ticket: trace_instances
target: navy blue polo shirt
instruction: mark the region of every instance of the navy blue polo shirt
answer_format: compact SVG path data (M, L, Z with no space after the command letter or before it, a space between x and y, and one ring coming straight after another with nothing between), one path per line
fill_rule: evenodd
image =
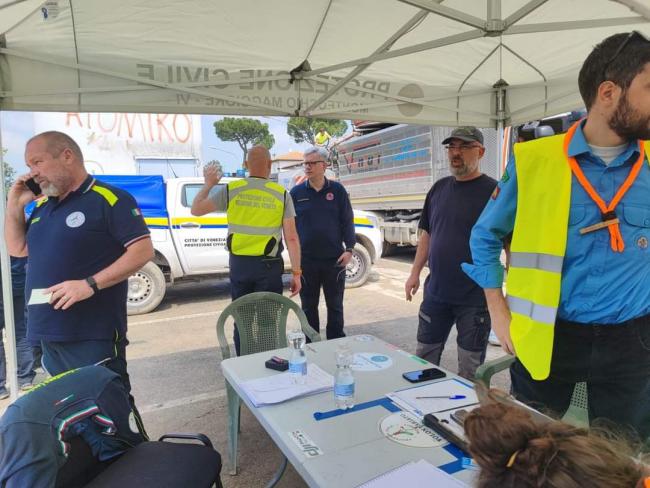
M92 176L88 177L80 187L66 196L62 201L55 197L49 197L38 202L27 223L27 241L29 256L26 280L26 300L29 301L33 289L45 289L67 280L85 279L106 268L124 254L129 245L149 235L149 231L133 197L125 191L95 180ZM33 341L70 341L115 339L116 332L123 336L127 330L126 314L127 280L100 290L89 298L73 305L67 310L56 310L49 303L29 305L28 340Z
M294 187L291 192L296 212L296 223L301 245L301 254L304 258L316 260L329 260L338 258L346 248L353 248L356 242L353 212L348 195L344 187L340 183L326 179L324 185L319 192L311 187L308 180Z
M81 436L91 449L94 456L103 461L112 458L144 440L137 426L128 395L118 374L103 366L88 366L60 374L41 383L10 405L0 420L0 487L53 487L59 470L67 460L70 448L69 442L73 437Z

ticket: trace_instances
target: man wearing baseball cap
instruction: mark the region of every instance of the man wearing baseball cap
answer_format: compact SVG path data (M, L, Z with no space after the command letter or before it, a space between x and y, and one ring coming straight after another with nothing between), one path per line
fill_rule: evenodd
M484 361L490 326L490 319L482 289L462 272L461 262L471 262L469 242L471 230L498 183L480 172L479 163L485 153L483 134L475 127L457 127L443 142L448 154L450 176L439 179L428 192L421 215L419 226L421 233L411 273L405 285L406 300L410 301L419 288L421 270L428 261L429 274L424 284L423 301L420 307L416 354L430 362L438 365L451 328L455 322L458 333L458 374L467 378L473 378L476 368Z

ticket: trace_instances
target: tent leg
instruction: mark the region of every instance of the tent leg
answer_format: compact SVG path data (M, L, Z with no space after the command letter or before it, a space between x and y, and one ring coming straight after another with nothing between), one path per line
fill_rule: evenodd
M4 224L6 212L6 203L7 197L4 184L5 179L4 162L2 150L0 151L0 262L2 273L2 291L6 340L4 345L5 349L8 385L11 393L11 401L17 399L19 391L17 373L17 357L15 329L13 307L13 295L12 291L10 258L8 253L4 236ZM1 122L2 114L0 110L0 148L2 148L2 126Z

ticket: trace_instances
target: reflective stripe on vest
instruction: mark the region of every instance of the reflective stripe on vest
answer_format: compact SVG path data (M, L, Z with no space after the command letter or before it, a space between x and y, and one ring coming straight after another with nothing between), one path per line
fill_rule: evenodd
M514 145L518 190L517 210L511 248L511 258L507 278L507 298L512 316L510 333L517 356L535 380L548 378L553 348L554 327L560 295L562 264L566 246L571 189L571 171L563 152L563 134Z
M285 192L284 188L277 184L268 180L260 178L249 178L228 183L228 206L227 210L228 226L228 247L231 253L236 255L253 256L277 256L281 237Z
M560 256L556 256L545 254L517 252L511 252L510 257L510 265L516 267L538 269L559 273L562 271L563 258Z

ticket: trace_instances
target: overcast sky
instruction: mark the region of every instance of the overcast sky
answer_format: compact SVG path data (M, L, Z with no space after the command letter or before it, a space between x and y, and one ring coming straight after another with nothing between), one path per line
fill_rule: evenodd
M34 135L33 112L19 112L5 111L1 113L0 121L2 132L2 147L6 148L8 152L5 158L14 168L18 174L26 173L27 169L24 163L24 149L26 141ZM212 124L224 117L209 115L202 115L202 161L206 162L213 159L219 160L227 171L233 171L241 167L242 153L238 145L233 142L223 142L217 138ZM286 127L288 118L282 117L254 117L269 125L269 129L275 138L275 144L271 151L273 155L279 155L294 150L303 150L308 146L304 144L298 144L287 134Z

